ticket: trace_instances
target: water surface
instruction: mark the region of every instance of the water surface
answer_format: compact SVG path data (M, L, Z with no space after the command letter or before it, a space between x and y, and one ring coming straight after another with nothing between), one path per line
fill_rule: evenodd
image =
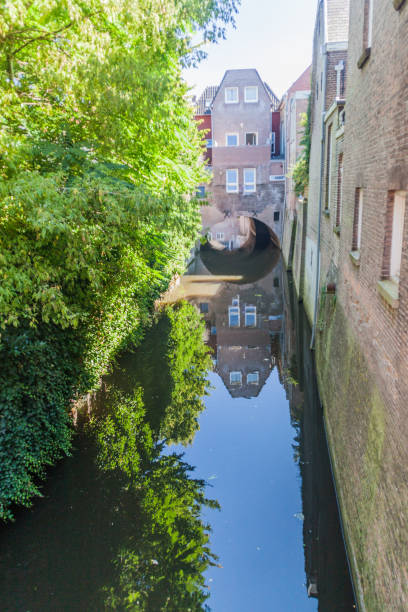
M184 461L195 467L194 478L207 481L207 495L219 501L220 510L204 507L202 519L211 525L210 549L220 558L217 565L206 569L204 578L210 594L207 604L215 612L299 612L311 610L330 612L355 610L338 517L311 354L308 349L309 331L304 314L294 298L278 252L271 247L251 255L206 253L194 261L187 274L167 299L171 303L183 298L196 306L206 323L205 341L212 350L213 370L208 373L211 388L199 421L200 428L189 447L169 446L163 453L185 452ZM146 583L158 562L145 535L156 528L140 510L140 499L131 495L122 480L102 469L95 441L85 426L76 437L74 455L53 468L44 487L44 498L36 500L32 509L17 511L16 523L4 527L1 536L0 609L10 611L85 611L110 609L106 595L114 580L125 575L120 551L127 547L144 559L148 550L150 566L143 577ZM169 387L163 365L161 343L165 328L154 327L139 350L123 354L110 380L124 389L129 382L143 385L147 412L159 414ZM99 410L105 411L103 393L99 395ZM187 608L173 607L169 600L166 609L177 612ZM162 608L149 604L152 612ZM135 602L128 609L141 609Z

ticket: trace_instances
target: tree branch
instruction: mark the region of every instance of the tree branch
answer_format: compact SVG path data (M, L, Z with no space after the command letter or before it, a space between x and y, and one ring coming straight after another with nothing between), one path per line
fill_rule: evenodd
M61 28L59 28L59 29L31 39L27 41L12 53L13 57L23 49L30 44L39 41L44 40L50 37L52 37L68 29L74 25L75 21L73 20Z

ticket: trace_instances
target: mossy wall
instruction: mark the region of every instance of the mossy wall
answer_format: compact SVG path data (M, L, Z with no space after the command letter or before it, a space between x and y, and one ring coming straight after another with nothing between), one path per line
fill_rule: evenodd
M341 306L334 296L327 295L322 301L316 340L316 355L319 389L323 406L350 563L361 610L369 612L404 611L408 609L408 545L406 467L398 461L401 440L397 439L393 430L393 415L386 398L382 395L370 370L370 364L359 346Z

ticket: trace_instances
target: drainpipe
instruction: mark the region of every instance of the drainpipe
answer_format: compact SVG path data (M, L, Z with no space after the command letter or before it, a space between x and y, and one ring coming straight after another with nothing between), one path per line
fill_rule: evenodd
M317 249L317 258L316 271L315 288L314 311L314 316L310 346L310 350L314 350L315 336L317 323L320 282L320 267L321 257L320 253L321 237L321 222L323 198L324 167L325 137L325 115L326 93L327 70L328 62L327 44L325 44L324 49L323 85L323 89L321 93L323 106L321 116L321 149L320 172L320 188L319 197L318 220Z

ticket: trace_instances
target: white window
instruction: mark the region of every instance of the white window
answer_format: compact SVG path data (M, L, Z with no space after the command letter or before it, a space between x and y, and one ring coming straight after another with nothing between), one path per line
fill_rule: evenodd
M230 372L230 384L234 384L241 385L242 381L242 373L239 371L234 371Z
M255 327L256 325L256 307L254 306L246 306L245 309L245 326L248 327Z
M226 172L226 191L229 193L237 193L238 191L238 169L227 169Z
M222 232L217 232L216 235L216 239L217 241L221 241L224 240L224 233Z
M238 138L238 134L234 133L230 134L226 134L226 146L238 146L239 142Z
M256 169L254 168L245 168L244 171L244 193L252 193L256 192Z
M259 382L259 372L253 372L247 374L247 384L258 384Z
M394 197L392 233L390 268L390 278L396 282L399 283L403 241L403 233L405 210L406 192L402 191L396 191Z
M368 21L367 42L367 47L371 49L372 43L372 39L373 19L373 0L369 0L368 15Z
M363 199L363 190L359 188L358 209L358 215L357 236L357 249L355 250L360 250L361 246L362 224Z
M240 312L239 307L232 306L228 308L229 322L229 327L239 327L240 325Z
M248 86L246 87L245 88L245 96L244 98L246 103L253 103L258 102L258 87L256 86Z
M275 154L275 148L276 134L277 133L273 132L271 134L271 153L274 154Z
M246 141L246 145L255 146L257 145L257 133L246 133L245 137Z
M226 87L225 90L225 103L229 104L234 103L238 103L238 88L236 87Z

